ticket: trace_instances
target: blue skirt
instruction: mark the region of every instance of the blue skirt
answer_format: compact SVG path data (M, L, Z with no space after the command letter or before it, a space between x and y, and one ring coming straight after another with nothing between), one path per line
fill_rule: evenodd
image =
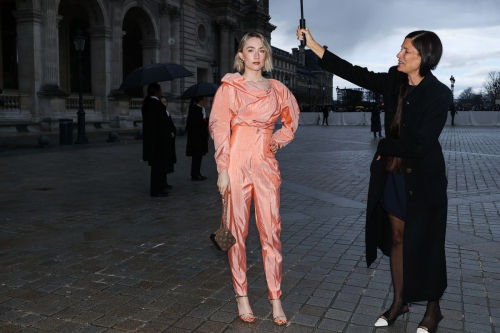
M404 221L406 216L407 197L405 188L404 175L403 173L399 174L394 171L389 173L384 191L380 202L384 210L390 214Z

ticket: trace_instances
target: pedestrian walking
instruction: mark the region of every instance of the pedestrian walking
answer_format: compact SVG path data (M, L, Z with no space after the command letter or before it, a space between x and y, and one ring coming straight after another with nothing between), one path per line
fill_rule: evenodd
M187 141L186 156L192 156L191 173L191 180L196 181L201 181L206 180L206 177L201 174L201 165L203 156L208 152L208 121L207 114L205 107L206 100L204 96L192 98L191 100L186 124L186 130L188 134Z
M454 126L455 126L454 121L455 115L458 113L455 107L454 103L451 103L449 106L451 118L451 125Z
M144 99L142 108L143 126L143 160L148 162L148 164L151 168L150 193L151 197L163 197L168 196L168 191L165 190L166 180L166 173L173 171L173 163L171 152L171 134L168 123L168 119L165 106L160 100L162 93L159 83L153 83L148 86L147 90L148 96Z
M399 65L390 68L387 73L375 73L361 67L355 66L333 54L314 41L308 29L299 29L296 36L300 40L305 33L307 45L320 59L318 65L340 77L364 88L383 94L385 103L385 139L380 140L370 168L371 172L366 217L366 257L368 266L376 259L378 246L390 259L394 296L392 305L376 322L376 327L392 325L399 316L409 311L409 302L427 301L426 311L416 332L435 332L442 317L439 302L447 286L445 251L445 238L447 214L447 182L443 152L438 140L447 118L447 111L452 96L451 91L432 74L431 70L436 68L442 55L442 45L438 35L429 31L416 31L407 35L397 56Z
M167 175L174 172L174 165L177 161L176 155L175 140L176 135L177 131L170 113L168 110L168 103L165 97L163 95L160 99L162 103L166 108L167 122L167 133L170 133L170 155L169 157L171 162L168 167L166 171L165 182L165 189L171 189L174 187L168 183Z
M323 120L322 125L325 125L325 121L327 126L329 125L328 122L329 110L325 107L324 106L322 110L323 116Z
M299 109L295 98L286 86L276 80L263 78L262 71L272 71L272 54L271 48L265 37L256 32L243 35L234 62L236 71L244 73L227 74L222 80L223 84L219 89L214 99L209 128L215 145L215 157L219 174L218 179L219 193L224 196L228 193L228 228L237 241L228 251L229 261L239 314L242 321L253 322L254 318L248 298L247 266L245 241L248 234L250 207L252 196L254 200L256 222L260 235L265 273L267 282L269 301L272 305L274 322L278 325L284 325L287 321L281 302L282 257L280 236L281 230L281 223L279 210L281 177L275 153L293 140L299 118ZM281 118L283 126L273 134L273 130L277 119Z
M377 131L380 139L382 136L381 131L381 127L380 110L378 104L372 108L371 115L371 131L373 132L374 138L377 138Z

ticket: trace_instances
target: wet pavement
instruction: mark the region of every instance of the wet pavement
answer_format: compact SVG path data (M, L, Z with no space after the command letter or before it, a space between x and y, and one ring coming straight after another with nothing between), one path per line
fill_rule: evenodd
M150 198L149 193L149 167L141 160L142 142L134 139L135 131L120 132L120 142L106 143L107 131L89 132L90 146L58 146L56 136L48 149L35 148L36 136L18 136L0 139L0 332L335 332L414 332L425 310L424 304L412 304L410 315L388 328L372 328L377 318L389 305L392 299L388 258L381 256L370 268L366 268L364 252L364 227L369 165L377 144L368 127L300 126L295 141L277 154L283 179L281 198L283 257L283 305L290 323L281 327L273 325L267 294L258 234L252 217L247 245L249 294L256 322L247 325L239 320L226 255L214 249L208 237L220 224L221 202L216 186L217 176L212 147L202 164L202 172L208 179L202 182L190 181L190 160L184 156L186 137L177 137L178 162L167 180L174 187L167 198ZM437 332L500 332L500 132L493 127L446 127L441 139L446 158L448 175L449 213L446 249L449 286L441 303L444 317Z

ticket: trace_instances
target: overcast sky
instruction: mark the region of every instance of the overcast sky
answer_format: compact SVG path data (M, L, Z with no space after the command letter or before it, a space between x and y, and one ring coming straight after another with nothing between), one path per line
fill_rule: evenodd
M475 91L479 91L489 71L500 71L500 0L304 0L304 14L307 26L318 43L328 46L330 50L351 63L365 67L376 72L386 72L388 68L397 64L396 56L406 35L414 30L431 30L438 34L443 44L444 51L440 63L434 73L441 81L449 86L451 74L455 77L455 98L467 87L472 86ZM290 52L292 48L299 46L294 34L300 18L300 0L270 0L270 9L271 23L278 27L272 34L272 45ZM333 87L356 87L350 83L335 76L333 80Z

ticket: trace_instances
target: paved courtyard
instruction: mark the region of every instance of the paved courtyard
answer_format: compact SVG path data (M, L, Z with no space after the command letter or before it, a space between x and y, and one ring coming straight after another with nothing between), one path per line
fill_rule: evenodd
M258 234L252 219L248 241L249 293L256 320L254 324L244 324L238 318L226 255L214 249L208 237L220 224L221 203L216 184L217 177L212 146L202 165L202 173L209 178L203 182L189 181L190 160L184 156L186 136L177 139L178 162L168 180L174 187L168 198L150 198L149 193L149 168L141 159L142 143L133 139L133 133L123 133L119 143L105 143L106 132L89 133L92 144L82 147L70 146L41 149L32 147L37 137L13 137L1 139L4 150L0 155L0 332L193 332L415 332L425 308L424 304L412 304L410 315L389 328L373 329L373 324L392 300L388 259L381 256L370 268L366 268L364 252L364 227L369 165L377 144L368 127L300 126L294 142L277 154L283 178L281 197L283 256L283 302L289 322L284 328L273 324L267 294ZM444 317L438 332L500 332L500 129L481 127L446 127L441 139L447 163L449 203L449 214L446 250L449 285L441 303Z

